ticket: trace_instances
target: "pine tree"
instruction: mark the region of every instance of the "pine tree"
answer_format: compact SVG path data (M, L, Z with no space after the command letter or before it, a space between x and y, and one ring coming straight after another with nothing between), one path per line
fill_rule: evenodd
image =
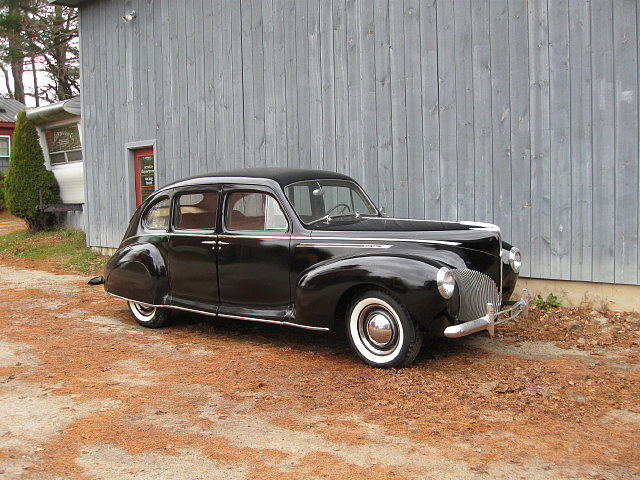
M14 215L25 220L32 231L38 231L53 227L55 223L55 215L42 212L38 207L41 203L45 205L60 202L58 185L52 172L47 170L44 165L44 157L35 127L28 121L24 112L20 112L17 116L14 133L8 173L5 180L5 193L7 208Z

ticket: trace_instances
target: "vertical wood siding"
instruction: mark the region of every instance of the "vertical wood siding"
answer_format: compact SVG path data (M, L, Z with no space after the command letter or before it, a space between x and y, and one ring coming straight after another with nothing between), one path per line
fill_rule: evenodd
M129 183L125 143L155 140L159 185L187 176L233 167L278 166L323 168L348 173L360 181L375 200L394 216L492 222L501 226L504 238L522 248L525 258L522 274L536 277L638 284L639 280L639 85L640 13L634 0L187 0L96 0L81 7L82 90L87 190L88 242L97 246L117 246L131 212L127 210ZM125 24L120 17L133 9L138 17Z

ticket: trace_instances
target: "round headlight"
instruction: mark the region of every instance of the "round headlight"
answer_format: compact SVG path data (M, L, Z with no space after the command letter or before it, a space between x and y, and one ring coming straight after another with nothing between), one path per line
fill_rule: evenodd
M453 295L455 288L455 280L450 270L445 267L441 267L438 271L436 279L439 292L443 298L448 299Z
M520 251L516 247L512 247L509 253L509 262L512 269L515 273L518 273L520 269L521 265L521 255Z

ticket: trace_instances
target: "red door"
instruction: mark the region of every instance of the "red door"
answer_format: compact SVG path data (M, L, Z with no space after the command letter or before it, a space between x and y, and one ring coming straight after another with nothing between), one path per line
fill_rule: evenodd
M156 190L154 152L152 147L148 148L140 149L134 151L136 207L138 207Z

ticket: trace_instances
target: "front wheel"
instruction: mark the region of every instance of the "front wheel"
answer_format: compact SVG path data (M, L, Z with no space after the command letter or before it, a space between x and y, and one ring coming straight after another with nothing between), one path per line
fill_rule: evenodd
M129 301L128 304L130 311L136 322L142 326L149 328L159 328L165 326L169 319L170 313L167 309L154 307L140 303Z
M347 312L346 324L348 337L352 347L356 353L365 363L378 368L394 368L408 366L414 361L421 347L423 338L422 332L419 326L415 324L406 308L391 296L381 291L373 290L358 296L353 302Z

